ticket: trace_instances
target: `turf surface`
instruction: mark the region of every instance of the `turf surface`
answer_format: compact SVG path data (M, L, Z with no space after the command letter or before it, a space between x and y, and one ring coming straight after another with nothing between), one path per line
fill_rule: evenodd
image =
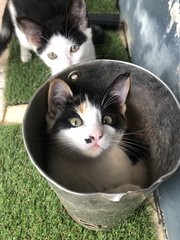
M0 126L0 157L1 171L0 175L1 179L1 183L0 220L0 239L3 240L47 240L127 240L157 240L154 229L151 222L151 209L147 204L143 204L137 211L122 224L110 231L106 232L98 232L85 229L73 221L69 216L60 203L54 192L50 188L46 181L40 175L28 158L27 154L24 149L21 130L21 126Z
M110 13L108 14L118 13L117 3L116 2L118 1L114 0L86 0L86 1L88 12L93 13Z

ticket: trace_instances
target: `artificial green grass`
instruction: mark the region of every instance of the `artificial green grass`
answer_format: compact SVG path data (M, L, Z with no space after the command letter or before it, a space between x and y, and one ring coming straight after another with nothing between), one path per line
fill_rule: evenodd
M22 63L20 59L20 54L19 45L17 40L13 39L10 46L10 55L7 66L6 67L6 77L5 94L6 104L9 105L15 105L19 104L28 103L30 99L38 87L50 76L50 72L49 70L45 65L37 56L33 55L33 59L30 62L26 63Z
M103 13L108 14L106 13L111 14L118 13L117 5L117 1L115 0L86 0L87 8L88 12L93 13L100 13L105 14Z
M108 30L110 31L105 31L105 39L102 45L96 47L96 55L98 59L112 59L124 61L129 61L128 54L126 50L123 46L120 39L120 35L118 31L112 31Z
M45 65L37 56L33 55L33 59L27 63L22 63L20 59L20 54L19 45L17 40L13 40L10 45L10 57L6 69L6 77L5 96L7 105L15 105L24 103L28 103L32 96L36 90L41 84L47 80L50 75L50 71L48 69ZM109 59L116 59L124 61L128 61L128 55L126 51L123 47L120 39L118 30L114 31L105 31L105 40L102 45L97 47L96 52L97 58L102 59L106 58ZM87 0L87 7L89 12L98 13L113 13L117 12L116 4L116 0L101 0L97 1L93 0Z
M1 171L0 175L1 179L0 191L1 189L0 212L0 239L3 240L72 240L155 240L157 239L153 225L151 221L151 210L148 204L144 204L137 209L134 214L117 227L107 232L98 232L85 229L71 219L60 203L56 195L50 188L45 179L42 178L30 161L24 148L21 131L21 126L0 126L0 153Z

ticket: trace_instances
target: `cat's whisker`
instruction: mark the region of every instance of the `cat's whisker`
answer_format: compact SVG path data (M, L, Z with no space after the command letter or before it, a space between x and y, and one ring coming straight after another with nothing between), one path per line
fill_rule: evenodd
M137 141L136 143L134 139L134 142L132 142L132 139L126 140L123 139L121 134L117 134L114 136L115 137L111 139L111 143L114 145L116 145L123 146L126 151L130 151L131 149L131 154L135 153L133 152L139 153L143 153L141 154L148 157L148 154L145 154L148 152L149 148L144 144L142 144L142 142L143 141L139 141L140 144L139 145ZM118 140L121 139L121 141Z
M66 14L65 22L65 26L64 33L67 38L68 36L68 29L67 31L68 25L67 27L68 23L68 16L67 18L68 14Z
M53 145L52 143L53 148L51 149L51 153L55 153L59 152L59 156L61 156L61 154L64 154L74 152L78 150L74 147L70 145L69 146L69 142L66 143L61 144L57 144Z
M142 152L142 151L131 145L127 143L122 142L119 144L127 149L127 150L130 149L136 152Z
M126 149L122 146L117 144L112 147L119 149L121 149L124 153Z
M123 140L126 140L132 142L139 143L137 142L142 143L144 142L142 140L138 138L134 139L130 137L129 138L125 136L125 138L123 134L123 136ZM145 141L144 143L146 143Z
M149 130L149 128L145 128L145 129L134 131L132 132L124 133L124 136L133 135L133 134L138 135L145 135L145 132L148 130ZM144 133L144 134L142 133L143 131Z
M127 152L128 151L124 146L120 145L115 145L114 147L118 149L120 149L124 152ZM135 156L133 157L138 157L138 154L137 156L135 152L131 152L131 155Z
M116 148L119 149L119 148L124 152L131 152L131 155L135 157L136 158L140 158L138 156L138 152L134 151L131 151L125 147L121 145L117 145Z
M109 99L105 101L106 97L107 96L105 96L102 101L101 104L101 106L103 106L102 110L106 109L110 104L111 106L111 102L112 104L113 102L116 97L114 96L109 97L111 98L107 98Z
M122 143L134 145L132 146L136 146L142 148L146 150L148 150L148 147L143 146L141 141L141 144L136 143L131 141L131 140L130 138L128 142L128 140L126 141L123 139Z
M71 28L67 34L67 38L69 39L73 38L71 37L78 32L78 30L76 31L72 34L71 34L73 30L76 26L76 24L74 24Z
M108 97L110 98L105 102L106 107L116 102L117 102L117 96L113 95L115 96Z
M128 151L132 152L131 153L135 152L141 154L143 156L149 157L147 156L149 156L149 152L148 149L144 149L131 146L133 145L130 146L129 144L127 145L122 143L122 144L127 150Z
M144 156L148 157L147 150L148 149L144 149L140 150L139 147L137 150L137 147L134 147L131 145L123 143L121 143L121 147L122 145L126 150L127 151L131 152L131 154L135 153L140 154L143 156Z
M123 150L126 152L128 152L132 155L130 156L134 156L133 157L138 159L139 158L138 153L139 155L138 151L136 155L136 152L133 151L133 152L129 150L125 149Z
M105 101L106 97L107 96L105 96L102 101L101 104L102 107L103 105L102 110L103 111L108 107L114 103L118 102L117 101L117 96L113 96L109 97L107 101Z
M42 34L40 37L45 40L46 40L47 43L49 43L49 39L45 38Z
M54 139L56 140L55 143L56 141L55 145L59 150L60 151L68 150L69 151L77 151L77 147L73 146L70 140L66 139L63 139L63 142L60 143L58 139Z

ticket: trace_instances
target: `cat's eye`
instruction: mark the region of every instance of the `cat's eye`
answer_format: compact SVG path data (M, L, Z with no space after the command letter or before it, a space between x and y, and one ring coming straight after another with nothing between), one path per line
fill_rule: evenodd
M57 58L57 56L54 52L50 52L48 55L49 59L53 60Z
M80 118L76 117L72 118L70 118L69 121L71 125L71 126L76 127L80 127L82 124L82 120Z
M77 52L79 50L80 46L77 44L75 44L70 47L70 52L73 53Z
M102 120L102 123L107 125L111 125L113 122L113 120L111 116L107 115L105 115Z

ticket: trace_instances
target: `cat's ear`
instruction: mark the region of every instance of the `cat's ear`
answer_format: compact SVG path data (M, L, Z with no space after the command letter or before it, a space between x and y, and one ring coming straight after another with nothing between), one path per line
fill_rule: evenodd
M131 79L130 74L128 73L124 73L126 74L121 74L115 79L111 85L109 90L109 94L112 96L117 97L119 104L121 108L122 113L125 114L126 108L126 100L130 89Z
M37 48L41 45L41 38L43 27L43 26L38 23L37 23L32 20L28 18L22 17L17 17L17 20L19 28L21 29L26 36L29 42Z
M69 96L73 96L73 94L70 88L66 82L60 79L56 78L57 79L53 79L50 83L48 94L48 110L46 118L47 122L48 122L49 128L51 128L55 121L58 115L59 116L61 113L61 111Z
M87 27L88 23L86 7L86 4L84 0L72 0L70 6L69 10L70 18L75 25L77 25L77 26L80 30L85 31Z

